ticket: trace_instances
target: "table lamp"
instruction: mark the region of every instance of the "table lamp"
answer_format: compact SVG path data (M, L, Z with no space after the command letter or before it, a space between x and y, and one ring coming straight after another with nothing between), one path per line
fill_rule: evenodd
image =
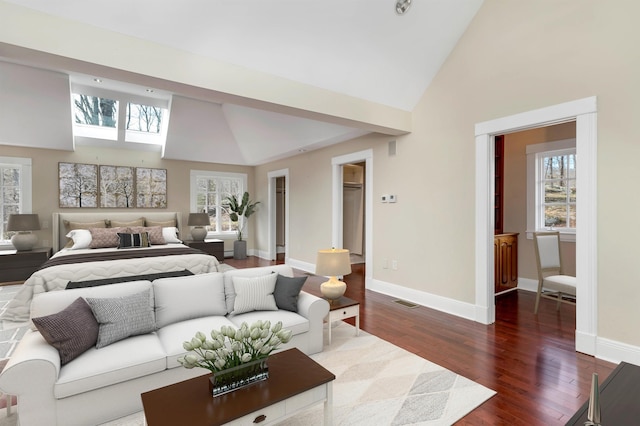
M210 225L210 219L207 213L190 213L188 219L188 226L196 226L191 231L192 239L196 241L204 241L207 234L207 230L202 227Z
M10 214L8 220L7 227L7 231L16 231L18 232L11 237L11 242L17 251L28 251L33 249L37 241L37 236L30 231L32 231L40 229L39 219L37 214Z
M346 285L343 281L338 281L337 276L347 275L351 273L351 266L349 250L345 249L324 249L318 251L315 275L329 276L329 280L321 284L321 292L324 298L331 300L338 299L345 293Z

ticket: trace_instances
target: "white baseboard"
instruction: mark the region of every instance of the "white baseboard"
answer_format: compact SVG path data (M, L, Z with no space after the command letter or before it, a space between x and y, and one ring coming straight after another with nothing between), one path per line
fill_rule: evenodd
M378 280L372 279L371 285L368 289L374 291L396 298L419 304L420 305L440 311L467 319L475 321L476 317L476 306L472 304L459 301L408 288Z

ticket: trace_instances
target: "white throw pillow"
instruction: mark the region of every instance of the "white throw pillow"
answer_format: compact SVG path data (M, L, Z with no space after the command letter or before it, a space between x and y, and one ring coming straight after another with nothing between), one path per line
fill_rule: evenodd
M245 277L235 276L232 278L236 295L232 315L253 311L271 311L278 310L273 293L275 289L275 286L278 274L272 273L267 275L255 277Z
M177 237L178 229L175 227L163 227L162 230L163 237L165 241L167 244L174 243L182 243L182 241Z
M73 239L73 245L69 248L73 250L81 249L85 249L89 248L92 238L91 232L87 229L77 229L69 232L66 237Z
M203 274L198 274L190 276L158 279L153 282L155 305L156 322L158 329L173 323L190 319L211 316L223 316L227 314L225 299L224 285L222 273L215 272Z

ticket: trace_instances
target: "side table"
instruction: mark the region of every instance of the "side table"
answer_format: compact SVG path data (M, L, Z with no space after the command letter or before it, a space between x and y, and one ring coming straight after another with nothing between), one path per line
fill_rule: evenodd
M331 345L331 324L335 321L339 321L350 318L355 318L356 336L359 335L359 302L343 296L338 299L328 300L330 305L330 311L326 318L328 325L327 327L328 331L328 341Z
M187 240L183 241L184 244L190 247L201 250L217 258L220 263L224 263L224 241L220 239L208 239L210 240L199 241Z
M0 254L0 282L5 283L20 283L26 280L45 262L52 256L52 247L41 247L26 251L10 251L11 254Z

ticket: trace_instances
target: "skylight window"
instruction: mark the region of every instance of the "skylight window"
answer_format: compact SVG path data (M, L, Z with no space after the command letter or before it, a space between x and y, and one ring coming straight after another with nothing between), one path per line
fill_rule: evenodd
M165 144L168 115L168 100L112 91L94 87L73 85L72 103L74 126L74 135L76 139L76 143L134 149L157 149L155 148L142 148L141 144L155 146L159 149Z

